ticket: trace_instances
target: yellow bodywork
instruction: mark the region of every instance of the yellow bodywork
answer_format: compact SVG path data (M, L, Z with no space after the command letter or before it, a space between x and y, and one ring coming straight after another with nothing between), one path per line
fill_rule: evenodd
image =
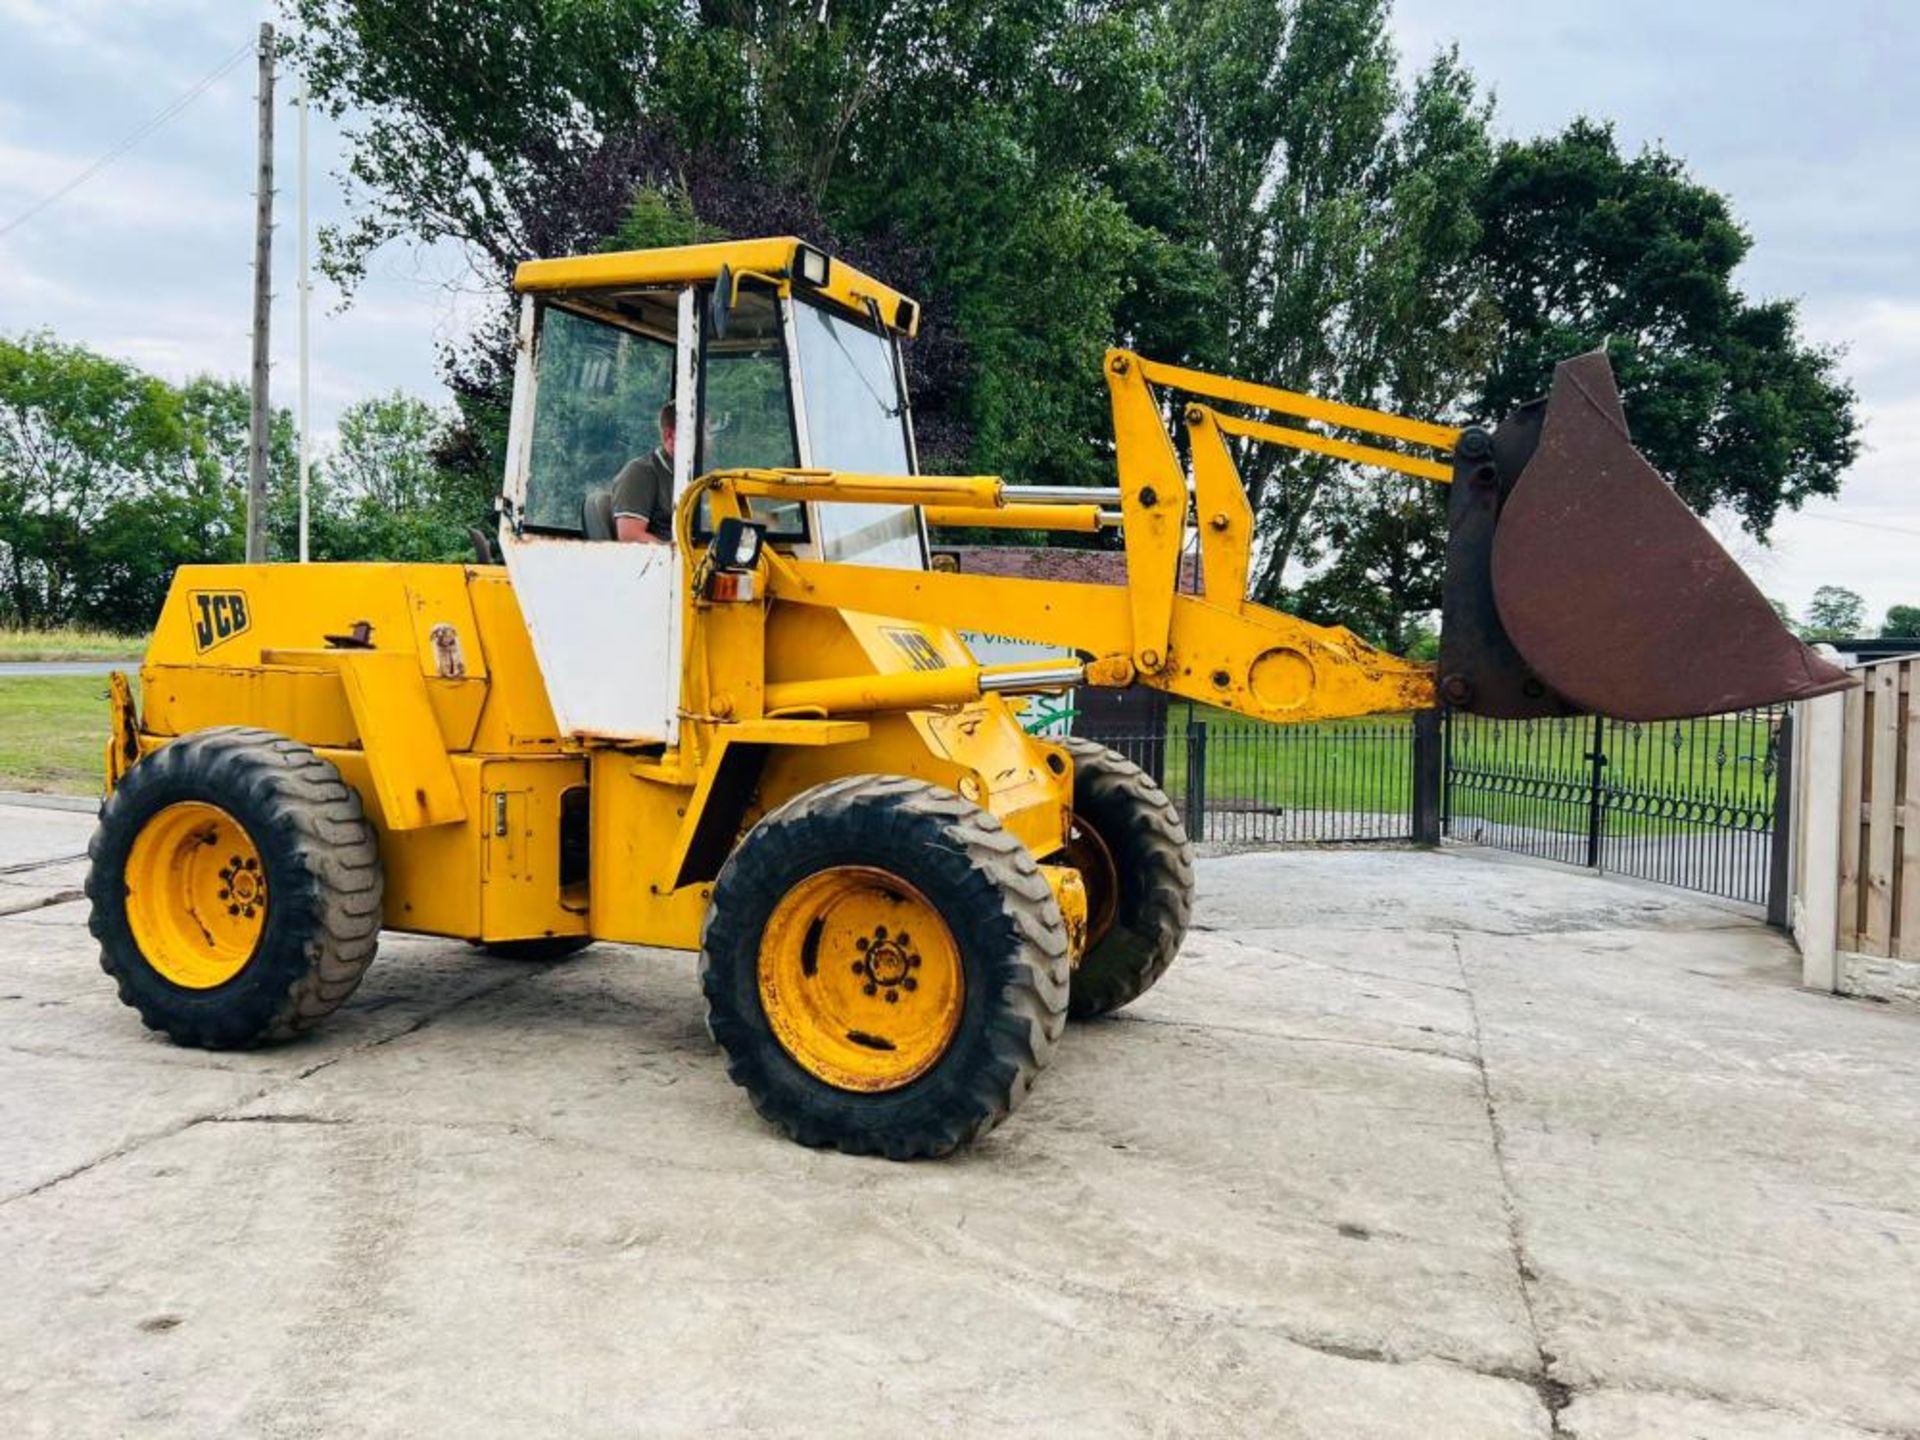
M1038 855L1058 851L1071 779L1063 750L1028 738L999 697L849 718L766 715L763 696L789 687L917 679L929 651L962 668L971 660L952 631L863 614L762 604L716 606L693 600L681 743L671 747L620 747L561 737L505 570L491 566L352 565L182 567L159 618L141 676L145 703L135 742L142 754L175 737L219 725L255 726L311 744L356 790L380 837L388 927L486 941L574 935L695 949L712 882L743 827L802 790L847 773L915 774L949 787L988 807ZM1062 870L1049 876L1072 914L1079 877Z
M676 743L637 745L561 735L507 571L496 566L411 564L185 567L177 573L141 672L144 715L116 677L107 784L167 740L214 726L254 726L302 741L336 765L379 834L387 927L484 941L573 936L696 949L715 878L746 830L789 798L828 780L864 773L923 777L988 809L1033 853L1060 903L1076 958L1087 935L1089 897L1068 855L1073 768L1065 748L1025 733L1001 689L1020 690L1026 667L977 665L957 626L1042 642L1085 656L1082 684L1144 684L1262 719L1295 721L1427 707L1433 700L1431 671L1373 649L1344 629L1316 626L1252 603L1245 595L1253 521L1226 443L1229 435L1303 446L1434 477L1456 431L1148 362L1120 350L1108 356L1120 505L1026 502L992 476L867 476L808 470L722 472L699 478L681 498L677 518L684 653ZM1126 544L1127 585L1109 586L854 566L762 550L741 598L717 598L691 518L704 497L717 523L765 496L822 503L895 502L926 507L939 522L1085 531L1118 524ZM526 264L519 289L567 293L710 282L725 271L791 287L809 251L790 238ZM918 1059L938 1052L959 997L933 928L914 918L927 940L901 1047L890 1065L826 1052L802 1062L856 1088L905 1083ZM1364 444L1186 405L1202 583L1196 594L1178 588L1189 501L1187 474L1166 430L1155 387L1366 433ZM905 334L918 322L913 302L835 259L812 293ZM854 875L792 900L796 913L877 929L881 909L913 904ZM163 833L140 872L198 907L211 880ZM186 816L181 825L219 828L217 817Z
M806 247L795 237L778 237L527 261L516 269L515 290L523 294L564 293L574 298L597 291L667 287L715 280L725 266L735 277L748 276L769 282L781 295L792 293L797 255ZM874 305L886 326L909 337L917 330L919 314L916 302L836 257L829 258L825 281L815 291L822 297L857 314Z

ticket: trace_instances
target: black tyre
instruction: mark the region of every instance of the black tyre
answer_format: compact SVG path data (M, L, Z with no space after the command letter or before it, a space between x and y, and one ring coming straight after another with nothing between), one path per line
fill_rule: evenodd
M479 947L490 957L511 960L533 962L550 962L569 958L595 943L592 936L546 936L518 940L483 942Z
M943 788L903 777L853 776L818 786L771 813L741 842L717 879L703 934L701 970L711 1034L728 1056L728 1072L763 1116L800 1143L899 1159L947 1154L991 1129L1020 1104L1063 1030L1069 979L1067 935L1055 897L1028 850L988 812Z
M1150 776L1127 758L1090 740L1071 736L1062 741L1074 761L1073 829L1065 857L1080 870L1088 892L1089 925L1087 951L1073 973L1069 1012L1076 1020L1111 1013L1145 993L1168 969L1184 940L1191 919L1194 879L1192 848L1177 809Z
M101 944L101 968L116 980L121 1000L177 1043L213 1049L245 1048L290 1038L316 1024L351 995L375 954L381 921L382 877L374 833L355 792L332 765L298 742L259 729L225 727L197 732L168 744L133 766L104 806L89 848L90 931Z

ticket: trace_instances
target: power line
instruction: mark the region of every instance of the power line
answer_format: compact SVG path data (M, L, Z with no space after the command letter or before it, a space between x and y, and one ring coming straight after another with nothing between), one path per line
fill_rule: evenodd
M96 160L60 187L0 227L0 239L46 210L88 181L137 144L174 118L241 60L255 51L255 41L250 38L187 91L118 142Z
M1794 516L1796 519L1821 523L1846 525L1864 529L1902 535L1920 537L1920 529L1838 516L1812 515L1802 513Z

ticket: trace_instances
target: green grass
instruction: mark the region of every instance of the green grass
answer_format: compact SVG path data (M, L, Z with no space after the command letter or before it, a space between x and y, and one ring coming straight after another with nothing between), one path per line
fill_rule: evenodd
M1207 725L1206 790L1209 805L1284 810L1318 810L1390 813L1407 810L1411 803L1411 718L1403 714L1299 726L1272 726L1204 706L1195 706L1191 718ZM1188 715L1184 706L1170 713L1165 771L1170 788L1184 794L1188 763Z
M28 677L0 677L0 789L96 797L103 789L103 757L110 717L105 676L55 675Z
M1208 729L1206 789L1210 807L1403 813L1411 804L1411 718L1403 715L1274 727L1205 706L1174 706L1169 716L1164 771L1169 792L1183 796L1187 783L1190 720L1204 722ZM1608 725L1606 781L1611 789L1636 796L1632 806L1610 805L1606 831L1615 836L1675 834L1699 823L1742 823L1771 812L1774 780L1767 766L1770 727L1752 718L1711 718L1638 726ZM1588 825L1586 798L1593 721L1582 719L1515 724L1462 723L1453 740L1454 767L1562 783L1568 799L1550 802L1489 792L1457 781L1450 792L1453 815L1576 833ZM1719 807L1719 817L1702 822L1698 805Z
M136 660L145 652L147 637L70 627L45 630L0 628L0 662L48 661Z

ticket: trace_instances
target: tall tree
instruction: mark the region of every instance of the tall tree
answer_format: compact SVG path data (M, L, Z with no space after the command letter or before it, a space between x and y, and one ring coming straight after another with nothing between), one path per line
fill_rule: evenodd
M1894 605L1889 608L1879 633L1885 638L1911 638L1920 639L1920 606L1910 605Z
M338 441L330 463L332 482L351 496L367 500L374 506L396 513L425 509L436 504L441 496L439 468L434 460L435 446L443 421L427 403L396 390L386 395L369 398L352 404L340 415Z
M1497 319L1475 260L1481 228L1475 206L1491 160L1490 109L1455 52L1446 50L1417 77L1388 138L1380 183L1380 218L1361 266L1360 301L1348 312L1354 344L1349 393L1362 402L1426 419L1462 416L1492 356ZM1307 534L1325 561L1287 598L1307 618L1346 623L1397 652L1412 648L1439 602L1444 549L1445 492L1428 481L1389 472L1343 467L1323 486Z
M1547 388L1555 361L1605 343L1617 374L1636 444L1697 511L1729 506L1754 535L1765 538L1780 509L1837 493L1842 475L1857 453L1853 390L1838 375L1836 354L1802 339L1793 302L1752 302L1735 287L1733 273L1752 245L1722 196L1692 179L1678 159L1656 147L1623 157L1608 126L1582 119L1557 136L1503 145L1481 196L1481 255L1501 318L1500 346L1483 391L1483 413L1493 418Z
M1842 586L1824 585L1816 589L1808 605L1806 622L1802 630L1803 637L1809 640L1833 640L1859 636L1865 630L1865 601L1855 592Z
M166 385L128 365L41 333L0 342L0 586L10 620L23 625L43 625L75 618L84 612L90 580L90 538L99 533L110 512L144 498L152 489L151 477L174 464L187 447L179 397Z

